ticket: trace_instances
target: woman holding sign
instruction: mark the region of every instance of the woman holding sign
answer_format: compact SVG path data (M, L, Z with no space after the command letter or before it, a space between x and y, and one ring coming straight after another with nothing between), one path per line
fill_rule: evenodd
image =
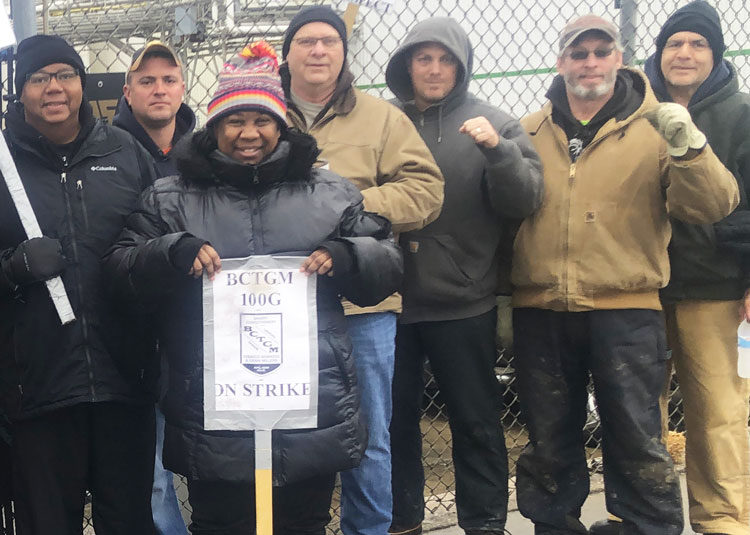
M398 289L402 272L400 252L390 239L390 224L382 217L363 211L361 195L352 184L329 171L312 167L319 153L313 137L287 129L285 105L275 53L265 42L250 45L224 66L216 92L209 104L207 126L173 149L181 176L161 179L143 194L139 210L130 217L121 238L104 260L115 288L135 303L141 303L159 325L161 347L169 359L168 388L163 407L167 422L164 455L164 466L187 477L192 510L192 534L253 534L255 521L253 477L254 433L246 431L206 431L204 424L204 324L200 278L219 279L223 259L262 255L305 255L296 269L309 274L317 273L318 409L317 428L273 432L274 525L276 533L325 534L336 472L358 465L367 439L360 417L351 351L340 301L341 295L362 306L375 304ZM254 288L285 284L290 278L285 272L243 273L222 278L222 285L244 285L246 305L274 305L282 294L256 292ZM290 383L270 390L268 385L216 385L216 395L251 396L295 396L306 389ZM249 324L242 329L259 348L274 346L273 333Z

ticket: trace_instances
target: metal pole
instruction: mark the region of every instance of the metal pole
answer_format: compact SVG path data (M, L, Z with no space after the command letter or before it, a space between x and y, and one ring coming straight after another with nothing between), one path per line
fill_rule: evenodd
M48 0L42 0L42 31L45 35L49 33L49 4Z
M14 32L17 42L19 42L26 38L37 34L36 7L35 0L11 0L11 14L13 21Z
M620 0L618 3L621 9L620 20L620 29L623 47L624 47L623 56L623 63L626 65L632 65L635 57L635 52L637 44L637 37L636 32L638 20L637 0Z

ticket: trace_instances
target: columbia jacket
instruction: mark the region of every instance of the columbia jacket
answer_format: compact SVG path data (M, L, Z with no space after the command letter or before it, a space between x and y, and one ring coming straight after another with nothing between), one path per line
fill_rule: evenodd
M398 103L414 123L436 160L445 178L445 200L439 217L421 230L414 230L400 235L405 264L404 307L400 322L405 323L459 319L476 316L494 308L500 256L498 248L506 222L502 218L522 218L531 214L541 205L543 194L542 165L534 147L518 121L468 92L473 62L473 51L467 35L457 22L449 18L436 17L417 24L391 58L386 69L386 82L398 99ZM452 53L459 61L455 87L445 99L421 112L414 104L414 93L406 65L414 47L425 42L439 43ZM477 146L468 135L459 133L459 128L467 119L485 116L500 135L500 144L492 149Z
M354 183L363 195L365 209L390 219L395 234L420 228L434 220L439 214L443 200L443 177L431 154L409 119L399 110L387 102L353 88L353 77L345 64L333 96L312 125L308 125L290 97L290 77L288 65L283 64L280 71L288 105L288 119L291 125L314 136L322 152L320 157L328 163L331 170ZM392 311L401 311L401 298L397 293L375 307L363 309L344 303L347 314L354 313Z
M133 114L132 109L125 98L121 97L118 103L117 110L112 123L113 125L126 131L135 137L154 159L158 177L163 177L177 174L177 168L169 154L165 154L156 144ZM196 124L196 118L194 113L186 104L182 103L177 112L175 119L175 130L172 142L173 147L184 136L192 132Z
M253 481L253 432L220 432L203 430L203 328L201 282L187 275L196 253L204 242L210 242L222 258L240 258L252 255L307 255L322 244L332 253L335 277L318 277L319 408L317 429L273 432L274 479L278 485L357 466L366 445L366 434L359 418L357 384L341 301L342 295L363 307L378 303L398 287L402 272L401 252L389 238L390 225L385 218L363 211L362 198L354 185L329 171L311 168L318 152L313 137L289 131L268 160L256 166L242 165L219 152L210 133L202 129L174 148L181 176L161 179L145 192L122 237L104 261L123 298L136 300L153 313L158 325L160 345L169 362L168 390L162 406L166 419L164 463L168 469L199 480ZM193 247L186 256L180 250Z
M522 120L544 163L545 196L541 209L522 223L514 244L512 280L515 286L512 305L562 311L637 308L660 310L658 291L670 280L667 250L671 231L669 216L693 223L716 222L734 210L739 198L736 182L708 145L693 159L673 159L666 153L666 144L643 114L658 103L644 75L631 69L621 69L620 74L631 78L633 95L642 104L623 120L608 119L572 164L565 132L553 120L551 103Z
M741 298L746 289L750 254L736 255L734 249L750 248L750 206L748 202L750 185L750 95L740 92L736 68L724 59L712 72L687 105L695 124L706 136L712 149L721 162L732 172L740 191L740 205L727 218L715 224L691 224L676 220L672 221L673 233L669 248L672 275L669 284L662 292L662 298L667 301L690 299L732 300ZM671 101L659 68L651 57L644 68L659 101ZM734 243L731 235L728 241L717 242L717 236L726 230L736 230L745 238L739 243Z
M5 278L0 279L0 321L4 327L0 351L0 393L5 414L14 419L24 418L80 403L106 401L153 402L153 391L158 370L154 359L154 342L141 318L132 315L110 296L101 271L100 258L116 239L143 189L154 180L154 171L150 157L132 136L118 129L95 121L89 105L84 102L80 114L82 128L69 157L62 154L25 121L21 103L13 103L8 110L6 138L19 173L44 235L59 239L69 265L61 277L77 319L66 325L61 324L45 285L38 283L16 288ZM0 184L0 254L9 256L26 237L6 186L3 180Z

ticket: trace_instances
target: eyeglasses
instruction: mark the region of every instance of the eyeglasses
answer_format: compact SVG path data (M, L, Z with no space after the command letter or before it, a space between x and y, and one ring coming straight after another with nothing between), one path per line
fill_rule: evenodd
M328 36L326 37L305 37L293 39L292 41L302 48L309 49L313 48L319 40L325 48L332 48L339 44L343 40L338 36Z
M569 56L572 60L579 61L587 59L589 55L593 53L595 57L601 59L610 56L614 50L614 48L609 48L605 49L599 48L592 51L581 49L573 50L569 52Z
M65 69L54 73L50 73L42 71L37 72L26 75L26 81L32 86L40 87L45 86L54 78L62 85L66 85L70 84L79 77L79 73L77 69Z

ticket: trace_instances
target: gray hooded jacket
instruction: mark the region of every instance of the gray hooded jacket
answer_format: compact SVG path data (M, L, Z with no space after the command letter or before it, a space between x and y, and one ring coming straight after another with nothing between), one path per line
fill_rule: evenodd
M525 218L541 206L543 195L542 164L531 142L517 120L468 92L472 69L473 52L468 36L456 21L439 17L421 22L414 27L389 61L386 72L387 85L399 100L395 103L411 118L433 155L445 178L445 201L439 218L421 230L401 234L405 268L402 323L462 319L488 312L494 305L500 263L508 260L499 249L507 218ZM422 112L415 107L413 89L407 66L413 47L428 42L438 43L450 51L459 61L455 87L445 99ZM468 135L458 132L465 120L478 116L485 116L502 137L497 147L488 149L476 145Z

